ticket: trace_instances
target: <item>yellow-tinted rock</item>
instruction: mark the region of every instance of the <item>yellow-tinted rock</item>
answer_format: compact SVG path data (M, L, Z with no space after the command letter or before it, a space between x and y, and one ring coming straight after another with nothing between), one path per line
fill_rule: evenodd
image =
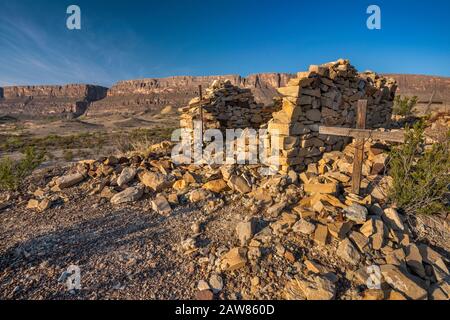
M209 190L215 193L219 193L227 189L228 187L226 182L222 179L216 179L218 180L214 180L210 181L203 185L203 188L207 190Z
M221 258L221 267L222 271L233 271L241 268L245 266L247 262L246 254L246 250L243 248L233 248Z

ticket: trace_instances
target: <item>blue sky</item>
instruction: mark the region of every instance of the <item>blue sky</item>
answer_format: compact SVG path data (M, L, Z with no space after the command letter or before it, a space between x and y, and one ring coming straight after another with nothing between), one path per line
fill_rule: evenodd
M249 74L263 72L295 72L304 70L310 65L348 57L359 70L369 69L382 73L406 73L450 76L450 0L413 1L409 0L343 0L339 1L323 0L309 1L257 0L168 0L162 1L146 0L111 1L101 0L0 0L0 86L34 84L92 83L109 86L118 80L179 75ZM66 8L73 3L79 5L82 12L82 31L69 31L66 27ZM366 29L366 8L372 4L380 5L382 15L382 30L371 30Z

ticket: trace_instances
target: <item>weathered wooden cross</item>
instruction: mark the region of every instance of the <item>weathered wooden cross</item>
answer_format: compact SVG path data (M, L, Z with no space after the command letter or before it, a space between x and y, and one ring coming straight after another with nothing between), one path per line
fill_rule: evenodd
M366 139L380 140L404 143L404 131L388 132L384 132L365 129L366 125L367 111L367 100L359 100L357 106L357 116L356 129L351 128L331 127L321 126L319 129L319 133L325 135L352 137L356 139L352 178L352 192L357 195L360 193L361 179L364 151L364 145Z

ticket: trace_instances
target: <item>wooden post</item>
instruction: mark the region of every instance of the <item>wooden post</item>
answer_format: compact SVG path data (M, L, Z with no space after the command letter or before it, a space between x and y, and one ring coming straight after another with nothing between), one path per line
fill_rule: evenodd
M357 195L359 195L360 191L361 180L363 160L364 154L364 149L365 139L361 138L357 138L355 141L355 151L353 167L352 182L352 192ZM356 129L365 129L366 126L367 100L359 100L357 106L357 118Z
M204 128L203 117L203 107L202 102L203 98L202 91L202 85L199 85L199 94L200 102L199 106L200 116L200 120L202 125L201 130L202 130L201 134L202 140L203 141Z

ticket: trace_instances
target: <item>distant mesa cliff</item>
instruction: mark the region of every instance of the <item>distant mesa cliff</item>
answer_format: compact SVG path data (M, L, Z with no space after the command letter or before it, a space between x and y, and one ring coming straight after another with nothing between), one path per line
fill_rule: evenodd
M409 96L418 96L421 102L429 102L431 98L434 102L445 102L450 103L450 78L448 77L429 76L419 75L391 74L389 76L395 79L399 86L399 90L398 94Z
M25 86L0 88L0 115L7 115L28 117L51 116L78 116L85 114L94 116L119 113L124 114L134 114L146 112L157 112L169 104L175 108L187 105L192 98L198 95L198 86L202 85L205 90L216 79L230 80L233 85L251 89L257 102L270 104L277 95L276 88L286 86L288 81L296 76L292 74L282 73L265 73L242 77L238 75L208 76L180 76L157 79L149 79L120 81L108 89L100 86L88 85L42 86ZM422 103L426 105L430 100L444 107L450 106L450 78L416 75L391 74L387 75L396 79L399 87L397 94L411 96L417 95Z
M0 92L0 114L6 114L16 116L30 117L49 116L53 115L58 116L66 115L79 116L85 113L90 103L105 98L107 93L107 88L93 85L73 84L74 85L54 86L20 86L4 87Z
M96 102L91 105L88 110L88 115L100 115L116 113L136 113L159 110L168 105L176 107L185 106L193 97L198 96L198 88L200 84L205 90L215 79L229 80L235 85L251 89L257 102L269 104L273 101L273 97L277 95L276 88L286 85L289 80L295 75L276 73L268 73L266 74L257 74L246 77L242 77L238 75L208 76L202 76L198 77L190 76L182 76L157 79L149 79L122 81L114 85L108 92L107 98Z

